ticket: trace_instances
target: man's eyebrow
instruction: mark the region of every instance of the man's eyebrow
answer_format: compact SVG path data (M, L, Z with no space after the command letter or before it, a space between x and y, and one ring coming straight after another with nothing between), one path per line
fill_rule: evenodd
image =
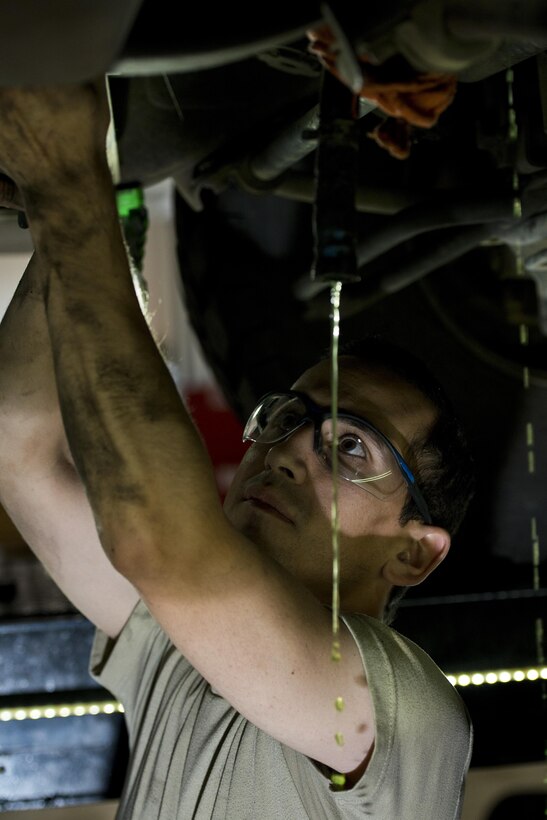
M361 420L374 428L387 437L390 438L382 429L368 414L364 415L356 411L343 406L338 406L337 414ZM297 392L306 397L315 408L327 412L332 412L332 404L321 404L316 401L305 391L292 391L293 393ZM382 421L387 421L386 417L382 415Z

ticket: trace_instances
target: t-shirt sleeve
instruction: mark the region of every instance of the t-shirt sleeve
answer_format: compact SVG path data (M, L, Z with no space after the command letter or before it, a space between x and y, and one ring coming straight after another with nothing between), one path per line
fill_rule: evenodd
M465 776L469 767L472 741L472 729L467 710L458 693L429 655L411 641L376 619L361 615L343 617L359 648L373 703L376 728L375 748L370 763L356 790L356 797L366 792L367 801L375 805L382 800L381 793L390 794L392 816L405 816L405 805L423 805L425 817L459 817Z
M90 673L94 679L115 696L122 704L127 715L131 716L131 723L137 722L143 703L144 693L151 691L160 669L165 660L174 650L167 636L149 612L144 602L140 599L118 637L114 641L100 630L96 631L90 657ZM179 663L185 663L184 659L178 654Z

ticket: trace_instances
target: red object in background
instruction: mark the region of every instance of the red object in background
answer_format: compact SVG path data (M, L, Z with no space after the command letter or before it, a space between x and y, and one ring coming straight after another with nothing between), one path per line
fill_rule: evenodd
M242 441L243 427L227 403L219 389L214 386L202 385L194 387L190 385L183 390L183 396L187 407L195 423L201 434L213 464L219 493L223 501L236 469L249 445Z

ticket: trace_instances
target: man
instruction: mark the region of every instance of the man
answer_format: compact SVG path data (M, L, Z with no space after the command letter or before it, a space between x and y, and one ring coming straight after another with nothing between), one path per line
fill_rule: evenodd
M20 191L36 250L1 326L0 337L0 394L1 460L0 499L61 589L99 629L91 658L93 672L125 705L131 754L119 818L157 818L390 818L457 818L470 752L470 726L460 698L426 654L380 622L395 590L419 583L445 558L451 538L414 483L411 469L432 474L437 449L424 443L421 464L416 447L440 424L439 402L379 359L368 362L349 354L341 358L339 480L341 618L337 634L340 658L332 660L330 504L332 495L329 366L324 360L304 373L288 395L269 397L250 420L246 434L253 441L221 509L210 462L145 323L133 287L104 149L108 115L103 80L77 88L1 90L0 165ZM467 479L446 478L460 500Z

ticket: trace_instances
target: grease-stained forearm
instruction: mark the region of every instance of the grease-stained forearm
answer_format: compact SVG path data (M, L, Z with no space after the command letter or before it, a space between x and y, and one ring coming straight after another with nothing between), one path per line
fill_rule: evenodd
M119 223L111 177L105 161L98 161L84 169L70 197L50 202L26 192L27 211L39 258L48 275L45 285L45 304L63 421L77 469L87 490L103 545L114 566L137 583L139 572L156 571L173 548L191 550L202 542L200 533L221 509L209 460L146 324L135 294Z
M105 560L82 484L74 468L61 417L44 300L44 276L39 257L34 253L0 326L0 500L27 544L35 553L59 588L85 616L112 637L118 634L135 602L136 590Z

